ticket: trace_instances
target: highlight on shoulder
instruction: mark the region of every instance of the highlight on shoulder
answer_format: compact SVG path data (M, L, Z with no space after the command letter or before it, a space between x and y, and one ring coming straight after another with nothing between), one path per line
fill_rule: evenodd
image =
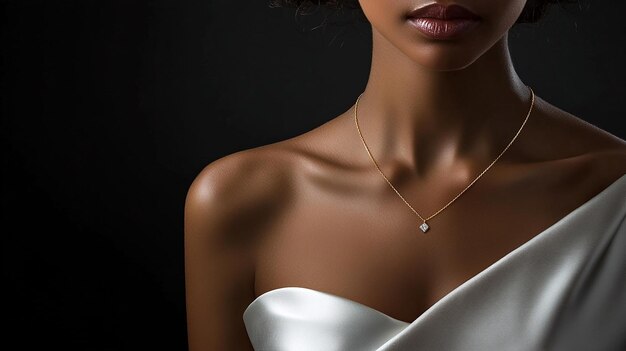
M288 196L290 178L288 166L284 159L262 147L252 149L239 151L219 158L205 166L196 177L189 188L186 200L186 207L192 206L200 210L208 206L206 215L210 215L220 222L220 226L227 226L233 230L232 226L241 226L247 219L249 224L254 224L260 215L267 215L283 202Z

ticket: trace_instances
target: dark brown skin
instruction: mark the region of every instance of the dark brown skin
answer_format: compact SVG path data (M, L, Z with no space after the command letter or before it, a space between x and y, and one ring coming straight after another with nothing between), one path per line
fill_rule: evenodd
M446 209L427 222L432 227L425 235L417 228L421 222L378 173L360 139L354 123L353 107L321 126L297 137L228 155L211 163L200 173L189 190L185 211L185 255L189 350L252 350L242 318L243 311L257 296L279 287L296 286L327 292L370 306L396 319L411 322L446 294L558 221L626 173L626 141L596 127L536 96L535 107L520 135L502 157L478 181ZM430 41L407 27L401 17L423 1L362 0L361 5L373 28L373 58L369 81L359 105L359 125L372 154L388 179L424 218L434 214L459 193L491 163L515 135L529 108L529 92L514 70L507 46L507 32L523 7L525 0L469 0L457 2L484 17L482 25L461 40L445 43Z

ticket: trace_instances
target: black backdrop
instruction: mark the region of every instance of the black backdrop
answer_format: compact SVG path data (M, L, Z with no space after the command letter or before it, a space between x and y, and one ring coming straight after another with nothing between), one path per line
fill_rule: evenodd
M370 31L365 22L334 23L312 30L323 18L316 15L295 18L292 10L268 8L266 1L251 1L2 0L2 120L2 204L3 318L9 325L3 345L16 341L21 349L58 345L66 349L97 350L147 349L186 349L182 224L185 193L194 176L208 163L226 154L294 136L321 124L349 107L365 85L370 61ZM620 137L626 136L622 113L626 56L623 44L625 2L621 0L582 1L580 8L554 9L538 24L515 27L510 34L511 50L518 74L544 99Z

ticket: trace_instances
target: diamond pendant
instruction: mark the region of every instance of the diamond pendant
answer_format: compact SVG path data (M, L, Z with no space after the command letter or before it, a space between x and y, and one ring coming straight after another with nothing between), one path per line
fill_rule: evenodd
M429 229L429 225L425 222L423 223L418 227L424 232L424 233L428 231Z

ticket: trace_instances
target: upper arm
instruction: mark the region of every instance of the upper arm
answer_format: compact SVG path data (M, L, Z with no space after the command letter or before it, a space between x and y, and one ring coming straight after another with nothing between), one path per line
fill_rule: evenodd
M189 351L207 350L252 350L242 317L243 312L254 295L254 268L250 243L245 239L234 225L238 215L236 203L228 194L236 195L235 184L240 183L234 177L241 177L240 170L232 156L227 156L206 167L196 178L190 187L186 198L184 226L185 282Z
M184 240L185 254L185 281L189 350L253 350L244 324L243 313L255 297L255 260L258 249L291 205L295 175L292 171L293 154L289 148L281 148L276 145L272 147L260 147L234 153L214 161L202 170L190 186L185 203Z

